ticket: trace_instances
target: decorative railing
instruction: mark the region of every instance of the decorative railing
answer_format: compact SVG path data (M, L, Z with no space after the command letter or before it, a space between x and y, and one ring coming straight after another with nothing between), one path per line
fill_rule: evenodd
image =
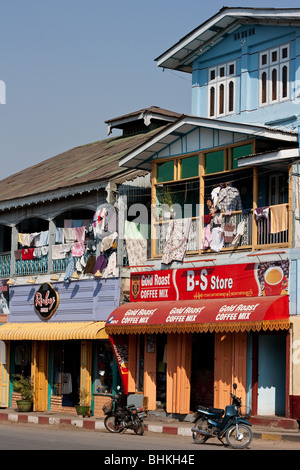
M11 254L10 252L8 253L4 253L0 254L0 277L9 277L11 272Z
M288 244L290 241L288 214L288 204L286 204L287 224L286 222L287 229L276 233L271 233L270 218L266 219L263 218L258 221L256 221L252 210L246 211L238 211L223 215L222 227L230 225L233 226L239 235L234 243L226 241L224 241L223 249L242 249L262 246L267 245L275 245ZM152 256L162 256L165 244L169 225L169 221L155 222L153 231L155 239L155 253L152 253ZM192 219L186 253L201 252L201 247L199 218Z

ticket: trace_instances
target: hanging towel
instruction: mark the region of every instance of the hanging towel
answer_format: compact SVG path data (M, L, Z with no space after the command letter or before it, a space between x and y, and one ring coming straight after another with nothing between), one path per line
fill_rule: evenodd
M46 231L42 231L34 237L34 246L37 247L45 246L49 244L49 232L48 230Z
M221 251L223 247L224 243L223 233L223 229L220 227L214 227L211 232L210 248L214 251L217 252Z
M75 242L76 240L76 236L75 229L73 228L64 228L64 236L66 243Z
M56 243L61 244L65 243L64 242L64 232L63 228L58 228L60 227L56 228Z
M28 249L23 249L22 252L22 260L33 260L34 258L34 248L26 248Z
M210 243L211 235L210 225L207 225L204 227L202 241L201 245L201 249L204 250L208 249L210 247Z
M72 256L76 257L80 257L83 256L84 252L84 242L82 241L78 242L76 242L72 244Z
M183 219L174 219L170 221L166 238L166 243L163 252L162 263L167 264L171 263L173 261L182 261L184 257L187 248L189 232L192 218L185 218Z
M271 220L270 233L277 233L288 230L287 217L287 209L286 204L282 204L282 205L271 206L270 209L270 218Z
M80 226L82 227L76 227L74 228L75 232L75 235L78 242L84 242L85 240L85 226Z
M231 243L233 240L235 236L236 232L236 227L230 223L224 225L224 242L227 243Z
M61 259L65 259L66 253L65 248L64 250L64 245L60 244L61 245L53 245L52 248L52 259L55 260Z

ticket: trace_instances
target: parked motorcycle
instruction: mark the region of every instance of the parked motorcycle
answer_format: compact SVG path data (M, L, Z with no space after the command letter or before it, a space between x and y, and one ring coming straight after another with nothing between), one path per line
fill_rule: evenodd
M128 429L132 429L137 435L143 435L144 431L144 419L146 416L143 407L137 408L134 404L122 407L120 404L121 393L119 392L113 396L111 401L103 406L103 411L106 416L104 420L105 427L109 432L114 433L119 433L124 432ZM118 391L121 389L118 387Z
M216 437L224 444L222 439L225 437L228 445L235 449L240 449L248 447L252 440L253 434L248 421L241 416L241 408L242 404L241 399L234 394L230 392L232 399L232 405L226 406L224 415L224 409L220 409L201 407L198 408L196 417L194 421L195 425L191 430L192 432L194 442L198 444L204 444L209 438ZM238 385L233 384L234 391Z

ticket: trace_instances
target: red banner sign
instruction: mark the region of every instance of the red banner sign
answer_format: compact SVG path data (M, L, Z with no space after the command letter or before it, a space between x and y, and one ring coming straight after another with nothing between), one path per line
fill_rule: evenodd
M276 261L276 262L244 264L180 269L133 273L131 275L131 282L130 301L134 302L139 301L157 301L190 300L220 298L241 297L274 296L287 294L288 290L289 266L289 261Z

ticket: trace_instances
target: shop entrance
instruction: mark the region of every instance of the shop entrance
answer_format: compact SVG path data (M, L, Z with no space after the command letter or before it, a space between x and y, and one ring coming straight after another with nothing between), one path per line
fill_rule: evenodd
M270 415L285 416L285 401L286 359L286 335L276 335L259 335L258 342L258 415Z
M196 411L199 405L204 406L213 406L214 396L214 334L210 333L196 333L193 335L192 346L192 357L191 380L191 396L190 403L191 411Z
M54 346L54 388L53 386L54 395L62 397L62 406L74 406L78 404L79 399L80 377L80 368L81 346L80 341L65 341L61 342L56 342Z

